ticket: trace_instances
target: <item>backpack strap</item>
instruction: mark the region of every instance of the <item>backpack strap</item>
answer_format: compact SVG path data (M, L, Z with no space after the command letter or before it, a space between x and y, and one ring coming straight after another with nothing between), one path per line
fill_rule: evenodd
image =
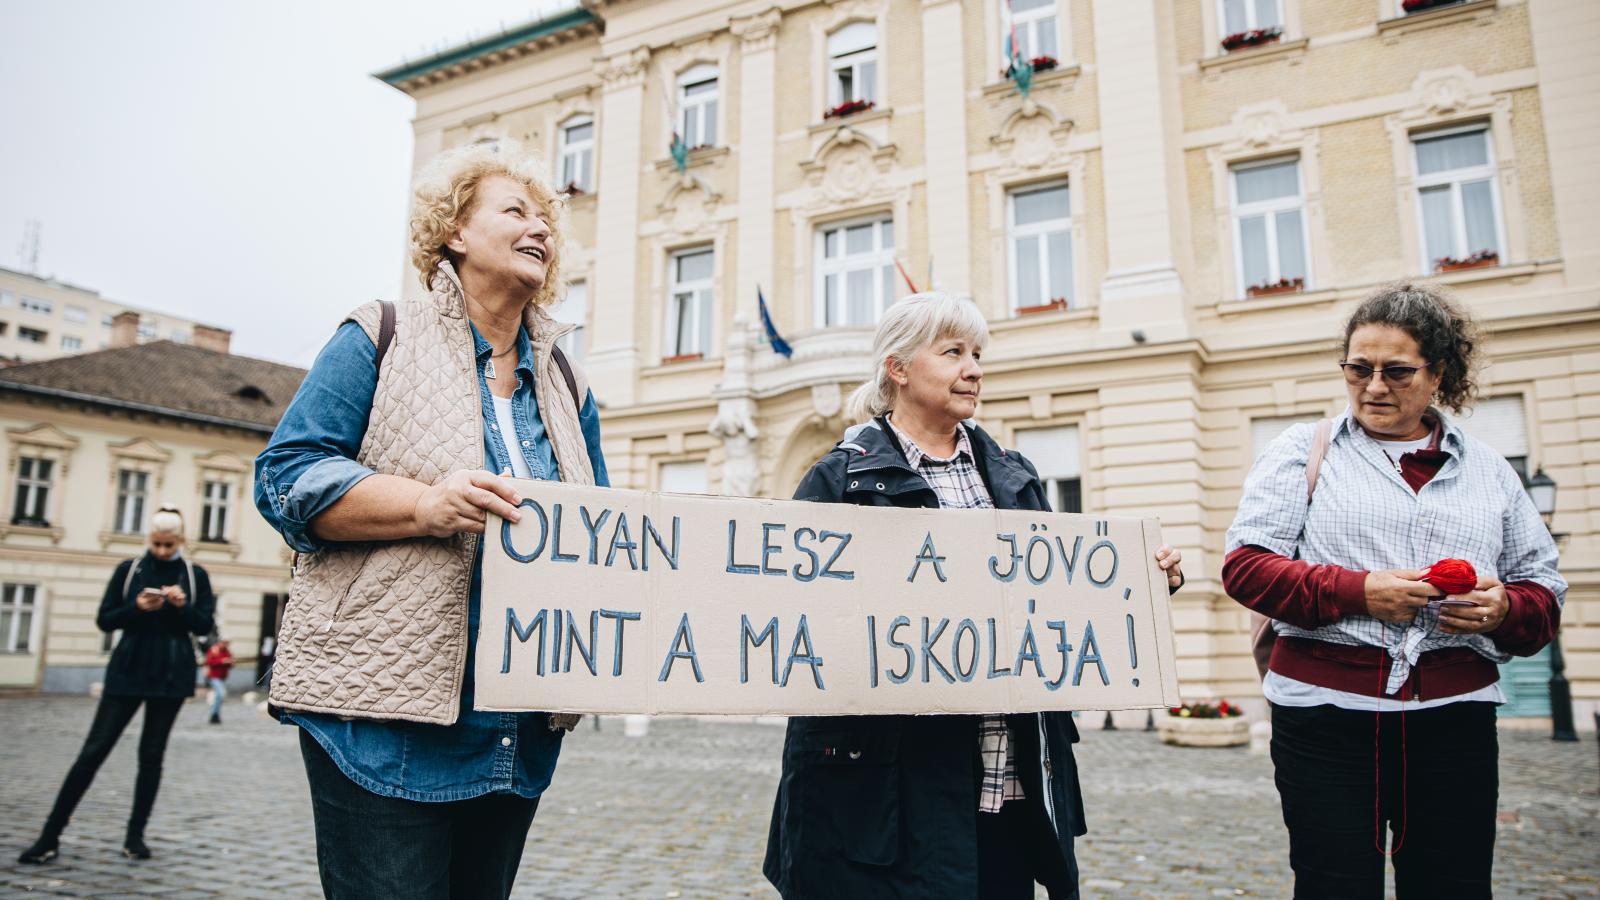
M381 367L394 338L396 327L396 307L394 302L380 300L381 318L379 333L376 345L376 367L381 373Z
M573 398L576 409L581 413L584 398L579 396L574 374L566 355L558 346L552 344L551 348L554 359L561 371L570 394Z
M1307 504L1311 502L1316 487L1321 465L1325 457L1330 443L1333 420L1328 417L1318 421L1308 453L1306 470L1307 488Z

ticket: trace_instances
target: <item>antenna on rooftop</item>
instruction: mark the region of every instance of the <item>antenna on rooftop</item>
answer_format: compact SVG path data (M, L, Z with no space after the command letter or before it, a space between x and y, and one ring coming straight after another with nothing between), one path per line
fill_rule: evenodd
M22 238L18 246L18 254L21 267L28 274L37 276L37 265L40 242L40 235L41 227L38 219L30 219L25 223Z

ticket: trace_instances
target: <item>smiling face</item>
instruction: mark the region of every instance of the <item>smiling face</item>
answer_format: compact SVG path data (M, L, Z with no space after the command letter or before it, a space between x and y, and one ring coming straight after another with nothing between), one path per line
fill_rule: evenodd
M1422 418L1440 384L1440 377L1431 368L1418 370L1406 386L1391 385L1378 371L1360 385L1347 382L1349 401L1359 424L1373 437L1382 440L1414 440L1427 434ZM1376 368L1388 366L1422 366L1430 361L1423 358L1418 341L1400 327L1384 324L1366 324L1351 332L1346 352L1346 361Z
M923 347L903 364L889 360L890 375L897 385L896 409L909 411L922 420L948 427L952 432L961 421L974 416L981 388L982 371L979 362L983 348L964 339L944 336Z
M506 176L490 176L480 183L470 212L447 245L455 256L457 270L464 284L479 291L489 290L533 296L545 283L551 235L545 212L534 200L525 186Z

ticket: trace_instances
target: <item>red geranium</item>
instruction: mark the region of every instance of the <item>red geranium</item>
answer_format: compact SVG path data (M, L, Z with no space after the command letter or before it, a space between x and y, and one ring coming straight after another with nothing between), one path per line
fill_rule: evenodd
M1445 595L1457 595L1466 593L1475 589L1477 582L1477 574L1472 564L1465 560L1449 558L1440 560L1428 568L1427 573L1421 580L1437 588Z

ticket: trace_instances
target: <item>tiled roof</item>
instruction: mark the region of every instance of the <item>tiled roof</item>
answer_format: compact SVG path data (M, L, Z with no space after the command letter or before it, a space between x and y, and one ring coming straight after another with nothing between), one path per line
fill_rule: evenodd
M238 427L260 432L271 432L306 375L305 369L168 341L157 341L135 346L92 352L0 369L0 394L14 392L130 409Z

